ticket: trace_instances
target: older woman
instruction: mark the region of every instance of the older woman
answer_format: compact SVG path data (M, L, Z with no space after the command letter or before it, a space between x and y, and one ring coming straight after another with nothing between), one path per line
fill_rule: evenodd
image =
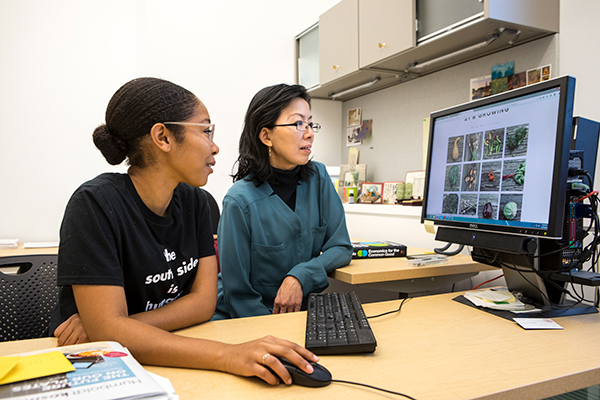
M253 98L247 111L239 146L238 170L234 177L234 184L225 197L218 232L218 240L221 268L217 308L214 319L299 311L309 293L323 291L328 285L327 273L350 262L352 249L346 226L343 207L323 164L310 160L312 144L319 125L312 122L309 96L303 86L281 84L262 89Z

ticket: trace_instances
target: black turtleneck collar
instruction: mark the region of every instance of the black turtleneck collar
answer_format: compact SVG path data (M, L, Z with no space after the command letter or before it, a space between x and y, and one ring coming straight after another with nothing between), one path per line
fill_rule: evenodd
M283 170L272 167L272 174L268 182L274 191L274 193L280 197L294 212L295 210L296 194L296 190L300 177L300 166L297 166L291 170Z

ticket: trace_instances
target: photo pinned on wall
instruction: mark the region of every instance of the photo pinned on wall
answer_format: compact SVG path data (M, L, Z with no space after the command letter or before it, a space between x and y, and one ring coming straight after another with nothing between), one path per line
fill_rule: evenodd
M470 100L478 99L489 96L491 93L491 75L488 75L480 77L470 79L470 93L471 95Z
M491 83L491 95L502 93L507 91L508 89L508 77L503 77L501 78L493 79Z
M491 93L492 95L504 92L508 90L508 78L514 74L514 61L492 66L491 73L492 80L491 83Z
M551 75L551 67L550 65L546 65L541 68L541 79L542 81L546 81L550 79Z
M521 87L526 86L527 80L526 76L526 72L521 72L512 75L508 77L508 90L512 90Z
M539 66L538 68L534 68L529 70L527 70L527 85L529 85L540 82L541 80L541 69Z
M360 127L360 131L358 134L357 139L362 141L362 140L366 138L372 134L372 125L373 119L368 119L370 120L363 120Z
M361 108L356 108L348 110L347 125L349 127L353 126L360 125L362 120L361 115Z
M514 74L514 61L513 61L502 64L499 64L491 67L491 76L492 80L507 77Z
M347 129L347 146L357 146L361 144L362 144L362 140L358 138L361 130L361 126L356 126L348 128Z

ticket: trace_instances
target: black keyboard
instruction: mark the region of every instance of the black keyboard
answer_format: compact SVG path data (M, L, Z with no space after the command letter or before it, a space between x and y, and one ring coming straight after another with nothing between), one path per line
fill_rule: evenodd
M370 353L374 352L377 344L376 340L368 322L362 306L355 292L347 293L339 292L331 293L310 293L308 301L305 347L317 355L360 353Z

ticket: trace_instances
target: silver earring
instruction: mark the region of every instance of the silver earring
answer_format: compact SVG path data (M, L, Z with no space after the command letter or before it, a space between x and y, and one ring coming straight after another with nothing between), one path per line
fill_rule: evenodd
M271 147L269 147L269 157L271 157Z

